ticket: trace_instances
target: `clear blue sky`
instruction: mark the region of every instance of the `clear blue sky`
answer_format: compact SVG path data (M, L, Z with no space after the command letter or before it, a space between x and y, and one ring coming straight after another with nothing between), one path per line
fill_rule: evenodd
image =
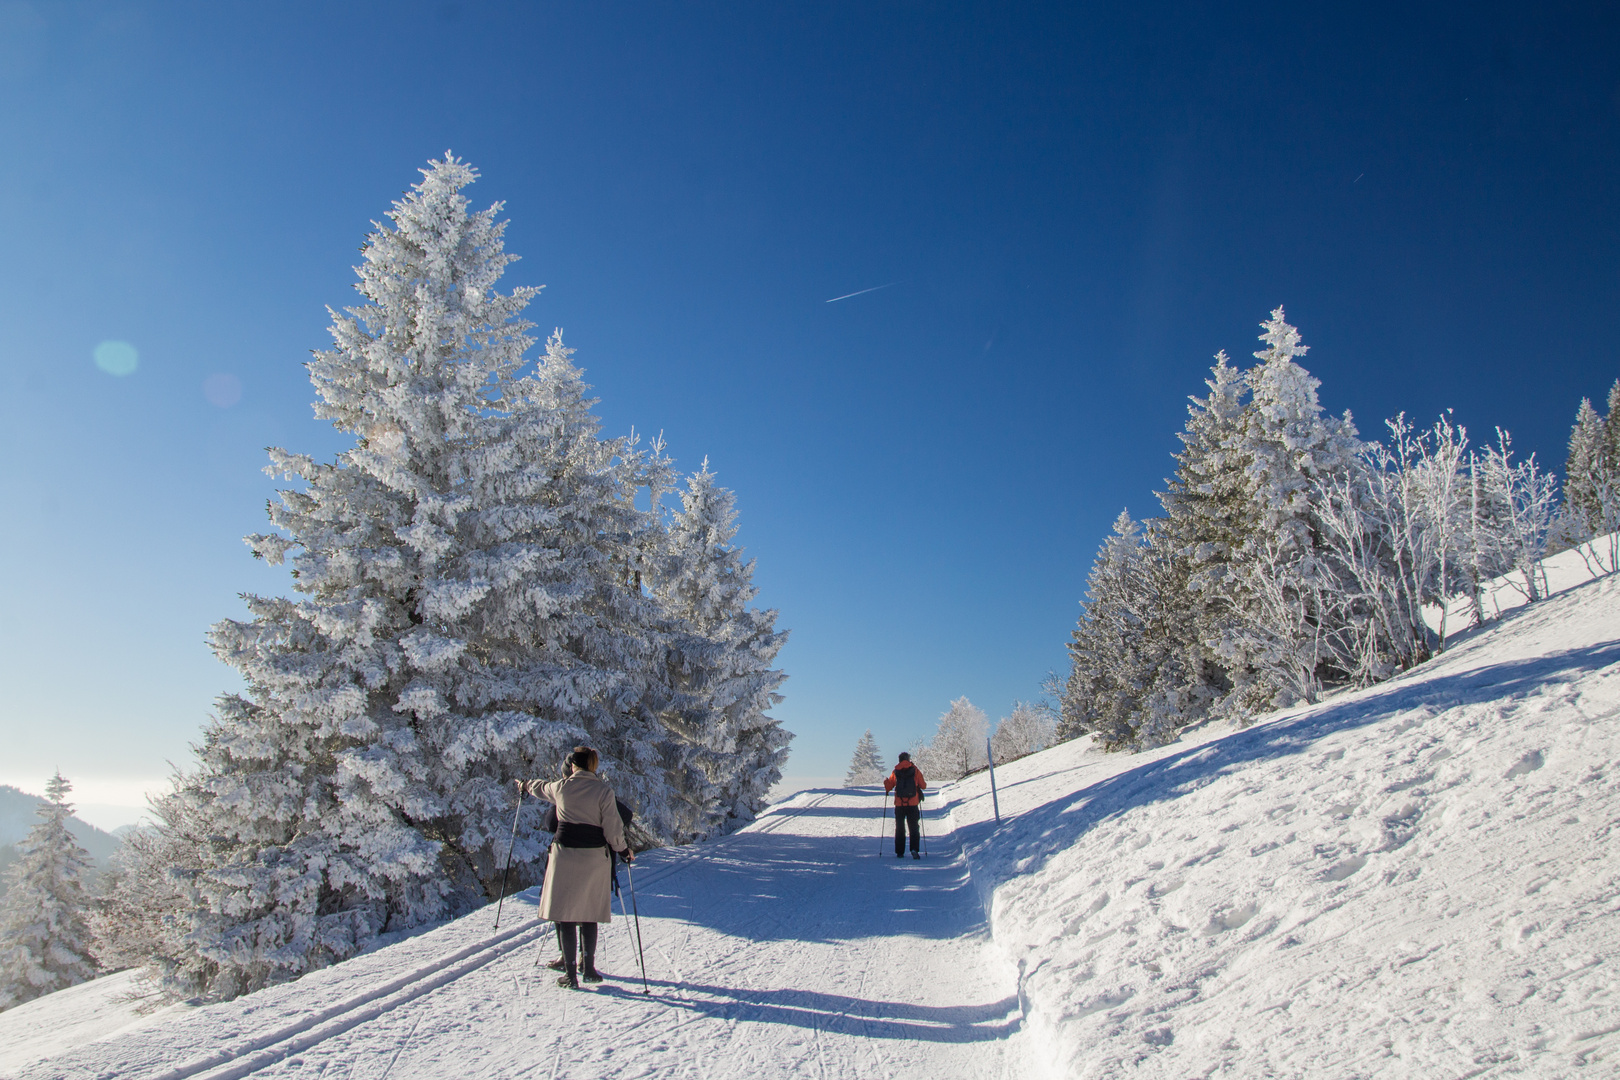
M1620 367L1620 36L1608 5L1190 5L20 3L0 2L0 448L0 779L37 790L52 767L78 778L85 802L111 802L185 758L215 695L238 684L202 644L209 623L242 612L236 593L284 589L282 573L255 564L238 538L263 527L265 445L331 456L342 443L311 417L304 359L327 341L324 305L349 304L358 244L426 160L451 148L483 171L474 198L507 203L510 284L546 284L532 316L577 347L610 433L662 430L687 469L706 456L737 496L763 599L792 631L783 719L798 735L792 775L840 774L863 728L894 752L963 693L997 717L1060 666L1092 554L1120 507L1151 513L1185 410L1217 348L1247 361L1261 319L1280 302L1303 332L1329 409L1352 409L1365 433L1400 409L1426 419L1447 406L1478 435L1507 426L1521 448L1559 465L1578 398L1603 394ZM97 369L92 351L108 339L133 343L140 367L122 378Z

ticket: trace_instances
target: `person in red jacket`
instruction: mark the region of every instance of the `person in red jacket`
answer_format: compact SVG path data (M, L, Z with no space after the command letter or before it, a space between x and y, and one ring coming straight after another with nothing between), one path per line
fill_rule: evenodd
M904 856L906 833L909 826L910 848L913 859L920 859L919 847L920 807L926 782L922 773L911 760L908 752L899 754L898 764L884 782L885 792L893 791L895 796L895 852L897 858Z

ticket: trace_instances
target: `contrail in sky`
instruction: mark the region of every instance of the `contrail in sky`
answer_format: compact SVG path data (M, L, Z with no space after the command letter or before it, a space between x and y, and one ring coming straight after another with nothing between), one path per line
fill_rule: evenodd
M902 283L901 281L896 281L885 284L857 291L827 300L825 303L830 303L890 287Z

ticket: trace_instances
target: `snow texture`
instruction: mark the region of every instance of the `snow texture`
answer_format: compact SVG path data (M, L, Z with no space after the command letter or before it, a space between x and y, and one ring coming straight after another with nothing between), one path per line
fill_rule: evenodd
M608 983L599 991L561 992L534 963L555 954L547 928L532 923L532 892L497 932L489 909L277 987L114 1032L135 1015L106 1009L98 1042L49 1046L36 1034L80 1024L98 981L21 1006L0 1017L0 1076L29 1078L310 1076L789 1077L1551 1077L1612 1075L1620 1058L1620 997L1608 962L1620 944L1620 873L1607 852L1620 811L1620 577L1587 581L1579 551L1550 559L1545 580L1555 595L1458 637L1448 653L1389 682L1269 716L1241 731L1212 723L1141 755L1102 754L1075 740L997 768L1002 824L993 822L985 773L949 785L925 814L930 858L918 863L884 854L878 789L807 790L722 840L650 853L635 867L652 995L640 996L626 919L604 929Z

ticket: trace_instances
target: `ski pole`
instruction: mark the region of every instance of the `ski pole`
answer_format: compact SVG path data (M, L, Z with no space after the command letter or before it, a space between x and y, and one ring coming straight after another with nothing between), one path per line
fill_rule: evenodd
M630 922L630 916L624 902L623 891L619 886L616 868L618 860L615 853L616 860L613 878L613 895L618 898L622 919L626 928L626 935L630 938L629 947L633 951L636 945Z
M926 831L924 823L921 804L919 802L918 809L918 817L919 837L921 841L922 854L927 855Z
M631 893L636 942L644 988L643 992L650 995L647 982L644 954L639 918L639 907L636 900L631 863L625 862L630 893Z
M511 866L519 820L524 797L524 792L521 782L519 782L519 798L514 813L514 817L508 855L502 877L494 929L498 930L508 877Z
M879 853L881 858L884 848L883 843L885 836L888 792L884 791L881 796L882 802L882 808L880 820L880 842Z

